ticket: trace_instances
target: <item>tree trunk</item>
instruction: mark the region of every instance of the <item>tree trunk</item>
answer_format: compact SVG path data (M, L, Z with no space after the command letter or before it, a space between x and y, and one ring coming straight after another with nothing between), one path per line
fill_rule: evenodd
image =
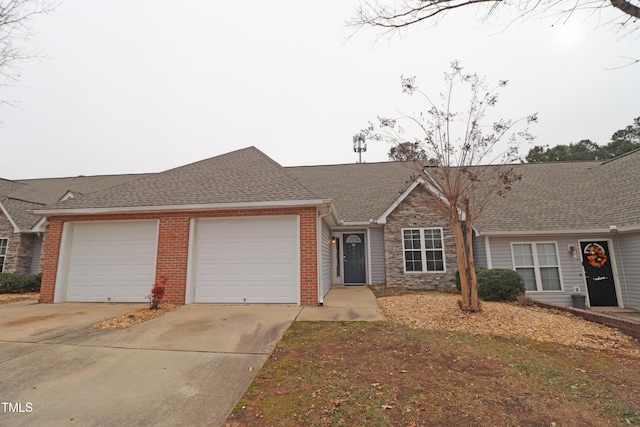
M456 252L461 288L461 298L460 307L463 311L467 311L471 310L471 294L466 256L467 252L465 248L462 224L457 213L458 212L451 212L451 225L455 238Z
M468 220L465 224L465 242L466 260L468 272L468 282L470 293L470 306L469 311L481 311L480 302L478 296L478 285L475 270L475 266L473 254L473 223ZM468 214L466 218L470 218Z

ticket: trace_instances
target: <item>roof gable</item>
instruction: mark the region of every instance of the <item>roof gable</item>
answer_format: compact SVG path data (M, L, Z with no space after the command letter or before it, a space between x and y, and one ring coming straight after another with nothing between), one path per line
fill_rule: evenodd
M403 192L412 181L415 170L412 162L382 162L380 163L365 163L319 166L286 167L287 172L293 176L319 196L333 200L340 219L345 224L365 224L378 219L394 202Z

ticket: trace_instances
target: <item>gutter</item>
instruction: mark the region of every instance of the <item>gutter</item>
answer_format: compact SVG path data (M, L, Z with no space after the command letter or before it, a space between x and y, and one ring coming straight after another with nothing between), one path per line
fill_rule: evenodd
M518 236L539 235L554 235L558 234L569 235L596 234L608 234L615 231L619 233L632 232L640 231L640 225L626 226L619 227L614 225L612 225L606 228L582 229L545 230L500 231L492 231L482 232L474 227L477 237L481 236L500 237Z
M178 205L142 206L132 206L100 208L39 209L33 210L29 210L29 212L45 216L54 216L77 215L132 213L163 212L189 211L212 210L245 209L268 208L295 207L318 206L330 204L332 200L324 199L313 199L309 200L272 201L260 202L242 202L222 203L200 204Z

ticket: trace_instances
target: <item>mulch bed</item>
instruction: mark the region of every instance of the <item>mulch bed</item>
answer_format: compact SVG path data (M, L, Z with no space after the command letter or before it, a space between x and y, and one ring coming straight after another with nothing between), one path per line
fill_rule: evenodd
M637 340L614 329L573 316L569 313L532 306L525 307L516 304L489 302L482 302L482 313L465 313L460 310L457 303L459 296L442 294L409 294L405 295L378 298L378 302L387 319L413 328L452 331L492 337L524 338L540 342L552 342L575 347L602 350L615 349L640 356L640 346Z
M104 330L113 329L122 329L154 319L174 310L182 305L177 304L161 304L158 309L143 308L138 310L120 315L110 319L105 320L93 325L91 329L100 329Z

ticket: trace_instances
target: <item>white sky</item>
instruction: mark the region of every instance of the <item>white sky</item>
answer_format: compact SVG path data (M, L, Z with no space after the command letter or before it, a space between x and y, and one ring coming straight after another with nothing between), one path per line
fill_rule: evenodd
M285 166L355 162L351 137L379 115L390 116L413 111L410 99L401 92L400 75L416 76L419 88L436 97L444 88L443 75L452 60L459 59L467 71L482 74L490 81L509 79L509 86L503 90L498 110L503 118L518 118L534 112L539 113L535 145L557 145L588 139L604 145L612 133L631 124L640 112L640 65L610 70L629 62L625 57L640 57L640 39L632 36L621 39L608 28L595 29L598 21L577 19L564 26L552 27L553 20L530 21L504 29L453 13L435 28L412 28L402 37L378 40L376 29L363 29L347 41L353 30L343 24L357 6L357 0L330 0L315 3L286 0L271 2L248 0L243 2L120 0L100 1L64 0L54 15L37 18L33 25L35 33L30 46L43 51L43 58L22 65L20 87L0 88L0 99L17 101L17 107L0 107L0 177L11 179L102 174L157 172L252 145ZM388 145L370 143L363 159L370 162L387 160Z

